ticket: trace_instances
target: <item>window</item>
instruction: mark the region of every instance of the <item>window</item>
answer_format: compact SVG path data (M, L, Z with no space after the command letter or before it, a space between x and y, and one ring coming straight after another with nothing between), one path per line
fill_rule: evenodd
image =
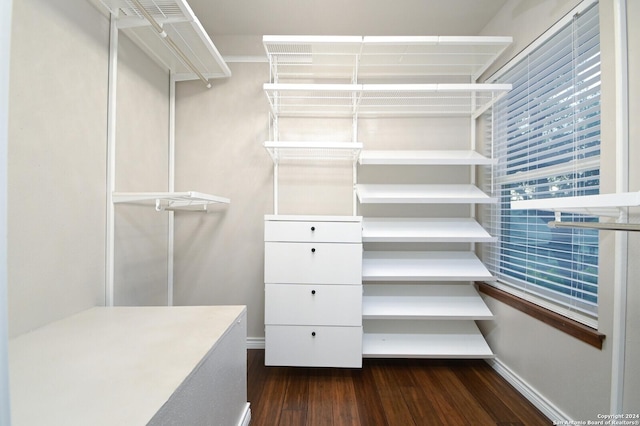
M598 234L596 230L551 229L545 224L555 219L552 212L520 210L511 210L510 205L513 200L590 195L599 193L600 143L600 59L598 6L596 4L579 14L535 49L498 77L495 82L513 84L513 90L494 106L489 127L493 130L493 156L500 161L494 168L486 189L500 200L485 216L485 226L499 240L483 250L483 260L498 279L496 286L591 326L597 326L598 286ZM568 221L589 221L597 219L572 214Z

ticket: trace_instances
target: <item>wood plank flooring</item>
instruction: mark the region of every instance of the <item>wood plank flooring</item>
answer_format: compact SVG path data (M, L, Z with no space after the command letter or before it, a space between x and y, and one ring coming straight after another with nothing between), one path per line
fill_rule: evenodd
M400 426L463 425L532 426L553 424L547 418L503 379L483 360L392 360L364 359L363 369L341 369L274 367L264 367L264 350L248 350L248 398L251 405L253 426L323 426L327 425Z

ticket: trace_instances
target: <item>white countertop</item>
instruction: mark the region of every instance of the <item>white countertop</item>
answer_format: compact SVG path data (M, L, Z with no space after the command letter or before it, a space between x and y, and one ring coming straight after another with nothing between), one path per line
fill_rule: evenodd
M230 327L245 311L245 306L204 306L200 307L96 307L9 340L9 358L12 422L14 426L29 425L145 425L188 376L192 373Z

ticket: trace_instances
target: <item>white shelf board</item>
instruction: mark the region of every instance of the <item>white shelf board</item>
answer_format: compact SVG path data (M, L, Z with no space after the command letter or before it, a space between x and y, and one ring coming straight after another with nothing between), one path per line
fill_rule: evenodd
M491 236L474 218L374 218L368 217L363 219L363 227L362 236L363 242L493 242L497 239Z
M367 320L363 322L364 327L363 344L363 357L376 358L441 358L456 359L493 358L495 356L476 325L473 321L409 321L387 320Z
M113 192L112 197L113 203L122 203L148 205L155 205L157 211L168 210L201 210L206 211L207 205L212 204L229 204L230 200L228 198L192 191L186 192Z
M221 55L188 4L185 0L156 0L152 1L142 0L142 5L153 18L160 24L167 35L205 78L221 78L230 76L231 72ZM197 75L175 52L166 40L162 38L146 19L131 0L91 0L101 3L112 13L118 16L118 28L123 31L144 51L164 68L173 72L176 80L191 80L198 79Z
M372 36L276 36L264 35L263 42L266 52L271 61L274 74L279 79L291 79L327 77L350 80L355 77L357 81L368 78L403 77L422 77L430 75L457 75L468 76L476 79L512 42L512 37L472 36L388 36L384 37Z
M474 185L470 184L356 184L356 191L360 203L422 203L449 204L494 203L498 200L490 197Z
M363 282L383 281L387 282L398 281L412 282L429 281L489 281L495 279L473 252L431 251L364 251L363 256L362 278Z
M265 141L263 145L275 163L281 160L341 160L356 161L361 151L363 144L358 142L311 142L289 141L285 142Z
M273 114L280 116L342 117L355 115L367 117L386 116L474 116L484 111L512 89L510 84L333 84L265 83L263 87Z
M618 217L624 207L636 207L640 206L640 192L626 192L628 193L591 195L589 196L567 197L551 198L535 200L520 200L511 202L511 210L523 209L542 210L600 216Z
M363 150L360 154L359 163L363 165L487 165L496 164L495 160L486 157L473 150Z
M362 304L363 319L418 319L441 320L483 320L492 319L493 315L474 287L469 284L461 284L439 285L435 284L419 285L412 284L408 285L396 284L388 285L374 284L364 286L364 292Z

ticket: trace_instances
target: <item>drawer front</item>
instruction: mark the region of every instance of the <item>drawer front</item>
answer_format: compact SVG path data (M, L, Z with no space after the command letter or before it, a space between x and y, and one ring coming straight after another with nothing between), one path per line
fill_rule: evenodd
M265 329L265 365L280 366L333 367L358 368L362 367L362 327L287 326L271 326L267 325Z
M362 279L362 244L297 243L285 243L265 242L265 283L296 284L342 284L361 285Z
M324 222L320 221L316 222L308 221L265 221L265 241L280 242L329 242L358 243L362 243L362 226L360 222Z
M265 289L265 324L272 325L315 325L338 326L362 326L362 287L352 285L301 285L279 284L266 284Z

